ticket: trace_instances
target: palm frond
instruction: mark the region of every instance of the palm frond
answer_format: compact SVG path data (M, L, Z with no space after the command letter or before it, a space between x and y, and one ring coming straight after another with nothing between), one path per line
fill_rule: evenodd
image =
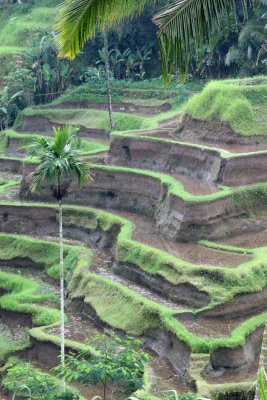
M34 192L39 190L43 182L46 181L51 182L56 185L57 189L56 194L60 193L60 185L64 177L69 178L73 176L77 178L79 188L92 179L90 172L90 165L86 162L81 161L77 158L79 154L77 147L77 143L73 142L77 139L78 129L71 126L67 126L63 128L54 129L54 139L38 138L33 142L30 155L38 154L40 161L38 166L34 172L29 175L30 190Z
M28 153L30 157L35 155L37 154L41 156L42 154L46 152L49 147L51 143L51 141L49 138L47 139L43 137L34 138L32 142L28 147Z
M236 19L234 0L175 0L173 4L155 16L154 21L159 28L158 34L160 51L163 63L163 74L166 79L173 70L185 73L193 56L197 54L197 51L202 50L206 43L213 48L221 28L222 13L225 13L227 17L229 26ZM247 18L247 14L250 4L250 0L241 0L242 4L244 18Z
M60 57L68 57L72 59L76 57L88 40L94 36L97 29L103 30L110 27L116 22L121 22L126 18L132 16L136 13L141 13L146 3L157 1L155 0L69 0L65 0L59 8L57 17L55 30L59 33L56 39L56 44Z

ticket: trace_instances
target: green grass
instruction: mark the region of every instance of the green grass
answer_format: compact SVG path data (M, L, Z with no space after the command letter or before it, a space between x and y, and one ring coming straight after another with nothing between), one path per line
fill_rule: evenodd
M55 122L61 124L65 124L82 125L89 128L96 128L105 129L109 130L109 119L108 112L100 110L76 109L61 110L57 109L28 109L24 110L24 115L35 115L42 116L49 119L50 121ZM127 129L132 130L136 130L149 128L151 124L150 118L144 118L140 116L131 115L131 114L115 112L114 114L114 118L116 122L116 129L123 131Z
M53 27L53 18L56 14L56 10L55 6L61 2L57 0L38 0L33 3L32 2L20 4L5 4L1 11L0 18L0 39L1 47L11 48L15 47L21 51L25 49L25 47L32 39L35 35L46 31Z
M246 193L247 187L252 193L259 188L263 190L267 190L267 184L263 183L257 184L242 188L231 188L224 186L218 187L218 191L213 193L202 195L194 195L186 191L182 183L174 178L168 175L163 173L146 170L116 166L106 165L91 164L91 168L95 170L102 170L115 173L130 174L139 175L152 178L165 188L167 189L167 195L177 197L185 202L192 203L210 202L219 199L224 198L228 196L233 196L234 194L244 190ZM23 163L25 160L20 159ZM42 194L42 191L39 192Z
M99 141L92 139L84 140L86 139L81 139L78 143L79 148L81 156L94 155L100 152L104 152L108 150L108 145L103 141L99 140ZM19 141L18 150L20 149L29 150L29 146L35 141L33 140L40 139L40 135L33 134L29 133L18 133L12 130L5 131L6 138L5 142L7 147L10 140L15 139ZM8 150L6 147L6 151Z
M207 84L203 91L190 99L187 104L184 110L184 114L191 114L197 118L210 120L216 118L220 120L228 122L233 129L240 134L247 135L267 134L267 116L265 111L267 106L267 82L266 77L258 77L255 79L250 78L239 80L213 81ZM249 82L254 84L248 84Z
M249 333L253 332L258 326L262 326L267 321L267 313L263 313L247 320L232 331L228 337L219 338L205 337L199 336L193 333L189 330L180 322L176 319L177 310L173 310L147 299L124 286L118 283L91 273L84 272L77 276L79 272L75 270L74 279L75 284L70 283L69 287L72 299L84 297L84 301L92 306L96 312L98 317L116 329L122 329L129 334L140 335L146 335L149 330L156 328L173 332L181 341L187 343L193 352L198 353L207 353L221 346L232 347L245 343L245 339Z
M63 124L82 125L89 128L99 128L109 130L109 117L107 111L99 110L77 109L71 109L63 110L65 109L31 108L24 109L24 115L35 116L42 116L56 123ZM163 120L175 116L181 110L181 106L174 106L170 111L156 115L144 117L127 113L113 112L116 123L116 131L129 131L158 128L158 123ZM18 123L14 126L19 127Z
M195 354L191 357L189 371L189 375L196 383L196 388L197 392L206 398L216 400L233 400L237 398L244 400L254 400L255 394L255 382L251 380L246 380L242 382L213 383L210 383L205 380L205 370L209 363L209 356L204 354Z
M132 335L144 335L151 329L156 328L172 332L182 341L188 344L194 353L208 353L221 346L234 347L245 343L247 335L266 322L267 314L263 313L247 320L234 329L228 337L219 338L199 336L193 333L177 320L177 311L161 305L140 295L120 284L101 277L84 268L84 263L80 262L73 265L72 272L69 276L69 291L71 299L82 298L93 307L99 317L114 328L122 329ZM74 206L66 206L64 225L83 229L87 232L94 229L111 230L115 225L121 225L121 231L118 238L117 249L127 241L126 235L131 235L132 227L130 222L106 212ZM12 309L21 312L39 313L39 322L47 323L47 313L39 302L45 299L44 293L41 295L35 283L19 276L4 276L0 274L0 286L9 291L9 296L13 297ZM18 241L16 246L14 255L19 254L31 254L36 260L40 251L48 246L48 254L54 253L51 249L52 243L28 238L24 236L2 235L4 246L0 246L1 251L8 254L13 253L13 240ZM38 327L30 330L30 335L40 341L50 341L59 346L60 338L46 332L46 327ZM251 250L255 259L262 262L266 255L266 248ZM66 345L74 350L81 350L85 346L79 342L66 341ZM213 385L212 390L216 389L216 393L223 392L226 387ZM57 208L49 205L32 205L28 204L24 207L45 207L55 209ZM263 279L255 277L252 281L264 284ZM243 285L248 274L244 273L244 281L239 283ZM227 390L233 392L234 388L230 385ZM224 287L224 282L220 282L221 291ZM239 248L231 248L230 251L237 251ZM41 260L47 258L41 253ZM251 271L256 267L252 262ZM192 281L189 274L186 279ZM231 274L235 275L235 271L232 270ZM150 259L152 265L154 260Z
M0 56L2 56L13 55L26 50L23 48L15 46L1 46L0 49Z
M16 273L7 271L0 271L0 288L7 292L0 297L0 308L12 313L13 312L31 314L33 323L36 327L29 331L30 335L41 341L50 341L57 345L60 345L60 338L52 334L47 333L44 329L58 324L59 318L59 310L51 306L45 306L41 304L47 301L58 304L58 296L48 290L44 284L39 282L34 275L31 279L23 274L20 267ZM1 261L17 258L27 258L36 263L44 269L48 275L56 279L59 279L59 244L20 235L14 235L0 234L0 257ZM64 245L64 264L66 281L69 279L75 268L81 268L91 264L91 254L89 250L82 247ZM7 347L5 339L0 336L0 358L4 358L13 351L27 347L30 344L28 340L21 343L14 344L9 342ZM84 350L84 344L70 340L66 340L66 346L78 351Z
M48 300L53 300L51 293L47 294L38 294L38 285L32 281L16 274L10 274L6 272L0 271L0 288L5 290L7 294L0 297L0 307L6 311L32 314L34 324L39 325L48 325L59 321L59 311L50 307L47 307L37 304L42 303Z
M234 268L209 266L192 264L176 257L172 256L165 252L132 240L131 236L133 227L131 222L112 214L94 210L85 211L83 207L68 206L66 215L64 221L65 226L80 226L80 221L83 221L83 229L95 230L98 226L105 230L110 229L114 224L120 227L120 232L117 242L117 249L116 256L119 261L136 265L143 270L150 274L162 276L168 281L175 285L189 281L200 290L204 290L210 294L211 300L209 307L231 300L237 293L249 293L255 291L260 291L267 281L265 266L266 248L261 248L249 251L252 255L252 259ZM45 207L41 203L40 207ZM33 207L38 207L37 204Z
M44 266L47 273L54 278L59 278L59 245L56 243L50 243L43 240L39 240L25 236L8 235L0 233L0 258L3 260L9 260L15 257L21 257L26 258L29 256L31 260ZM64 264L66 279L77 263L90 263L91 258L89 251L76 246L72 246L64 245Z
M207 146L207 145L187 142L181 141L174 139L170 138L162 138L158 137L150 136L144 132L144 134L134 132L122 131L123 132L116 131L111 132L111 137L117 138L128 138L133 140L135 139L139 141L150 141L159 142L163 144L166 143L180 145L184 147L192 148L193 149L206 150L206 151L219 156L222 158L228 159L242 156L243 157L250 156L256 154L260 154L267 153L267 150L262 150L251 152L251 151L246 153L244 152L239 153L237 152L232 153L228 150L221 149L218 147Z
M0 179L0 194L1 194L5 193L7 189L11 188L12 187L17 186L21 183L14 181L10 180L6 180Z
M181 84L178 82L171 82L169 86L165 87L161 78L157 78L143 81L111 80L112 96L113 102L129 102L138 105L157 106L167 102L178 104L180 104L187 100L190 91L200 91L204 85L199 81L186 82L185 84ZM89 82L74 88L70 88L67 92L51 103L51 105L57 105L66 102L77 102L81 101L96 102L106 102L106 88L104 83Z

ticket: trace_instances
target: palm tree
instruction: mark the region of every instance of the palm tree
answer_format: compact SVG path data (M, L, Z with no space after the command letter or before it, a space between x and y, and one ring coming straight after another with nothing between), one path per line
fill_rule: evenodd
M104 54L105 72L106 82L107 94L108 104L109 116L110 128L112 131L115 127L115 120L113 119L112 106L111 86L110 81L110 65L109 56L108 35L108 30L104 29L103 35L104 39Z
M7 129L9 128L10 110L11 106L15 103L18 98L22 96L23 92L24 91L19 91L14 94L11 97L9 94L9 87L5 86L3 90L2 94L0 98L0 130Z
M61 356L62 378L62 391L65 392L65 380L64 376L65 358L65 332L64 309L64 269L63 246L63 221L62 200L66 192L62 186L64 178L76 177L78 182L78 186L81 187L87 182L91 180L89 164L81 161L77 159L78 154L77 146L75 142L77 138L78 130L72 127L66 127L62 128L54 129L54 139L47 139L43 137L37 138L31 147L31 155L38 154L40 161L38 166L34 172L29 176L30 184L30 189L34 192L39 190L44 181L52 183L54 191L54 196L58 202L59 226L60 260L60 312L61 334Z
M216 43L216 38L219 38L222 21L226 21L221 15L226 14L229 24L236 19L236 7L242 8L242 16L246 19L248 15L248 9L255 0L174 0L172 4L156 15L153 20L159 28L158 32L159 44L163 67L163 75L166 79L170 71L177 70L181 73L185 73L192 58L202 49L206 42L213 48ZM59 8L56 27L58 34L56 42L60 57L75 58L89 39L95 35L97 28L104 32L116 22L122 22L126 18L143 11L145 4L161 2L158 0L65 0Z

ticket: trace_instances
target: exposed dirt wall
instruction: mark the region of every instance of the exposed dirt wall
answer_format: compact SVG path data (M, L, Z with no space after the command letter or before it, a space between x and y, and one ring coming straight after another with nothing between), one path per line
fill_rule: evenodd
M196 118L191 115L185 115L181 124L176 131L177 137L183 140L202 140L211 141L215 143L238 144L250 144L267 143L267 135L257 135L257 131L254 135L242 135L234 131L228 123L217 119L210 120L203 120Z
M140 138L114 137L111 142L108 161L109 164L121 165L136 168L142 168L174 174L183 173L200 179L210 183L217 181L221 163L221 159L219 153L214 151L209 152L197 147L192 147L177 143L153 141Z
M251 363L260 357L261 344L262 342L264 327L260 327L257 329L247 337L245 344L233 348L221 347L218 348L211 353L211 363L212 367L216 370L221 368L232 369L248 367Z
M219 151L191 146L181 143L176 143L155 141L136 137L112 137L108 160L108 164L120 165L134 168L147 169L173 174L184 174L201 180L209 184L214 183L223 183L232 186L249 184L266 180L267 152L256 154L246 154L230 158L223 158Z
M132 264L121 263L114 262L112 268L113 272L143 286L147 287L156 293L163 297L179 303L188 305L191 307L202 307L206 305L210 302L210 298L207 292L203 291L200 291L194 286L189 283L181 284L175 286L171 284L161 276L149 274Z
M171 109L171 105L168 103L163 104L159 106L140 106L133 103L123 102L120 103L112 102L112 107L113 111L118 112L122 112L135 114L156 115L160 113L169 111ZM107 103L93 102L84 101L74 102L69 101L67 102L63 102L58 105L53 105L53 108L68 109L75 109L73 108L82 109L91 109L104 110L108 110Z
M93 168L92 172L94 179L92 183L87 185L81 189L77 189L77 185L66 182L65 187L67 194L65 201L68 203L124 210L147 216L154 219L161 232L169 239L174 240L184 237L188 229L194 224L206 225L219 218L226 218L233 213L238 214L243 212L233 207L231 195L220 199L197 202L185 201L179 197L167 193L167 188L157 179L146 175L131 173L123 171L111 171L102 169ZM20 192L21 198L51 201L51 191L46 185L40 195L32 194L29 190L29 185L26 178L28 171L26 169ZM33 167L24 166L27 169ZM201 231L197 231L201 236Z
M24 116L22 126L16 131L21 132L27 132L43 134L53 135L53 127L57 128L66 124L59 124L55 122L51 121L47 118L43 116L33 115L35 116ZM107 133L105 129L92 128L88 128L80 124L80 137L101 138L107 138Z

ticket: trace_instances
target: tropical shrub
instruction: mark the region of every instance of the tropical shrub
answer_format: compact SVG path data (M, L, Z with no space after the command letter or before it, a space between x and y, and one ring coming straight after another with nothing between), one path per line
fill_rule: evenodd
M74 389L66 388L66 392L62 394L61 389L60 381L56 378L35 368L35 367L28 363L18 363L18 364L11 366L8 370L2 384L4 388L20 397L30 398L32 400L79 400L79 394Z
M108 387L113 383L113 391L125 389L123 391L130 393L141 388L143 384L144 364L149 360L149 356L140 349L141 341L128 337L123 339L113 334L110 336L106 335L102 335L95 339L89 346L95 350L95 356L90 352L83 351L78 355L70 355L66 356L66 365L64 373L67 381L78 381L86 386L101 384L103 388L103 400L107 399L108 391ZM61 373L60 369L55 369Z

